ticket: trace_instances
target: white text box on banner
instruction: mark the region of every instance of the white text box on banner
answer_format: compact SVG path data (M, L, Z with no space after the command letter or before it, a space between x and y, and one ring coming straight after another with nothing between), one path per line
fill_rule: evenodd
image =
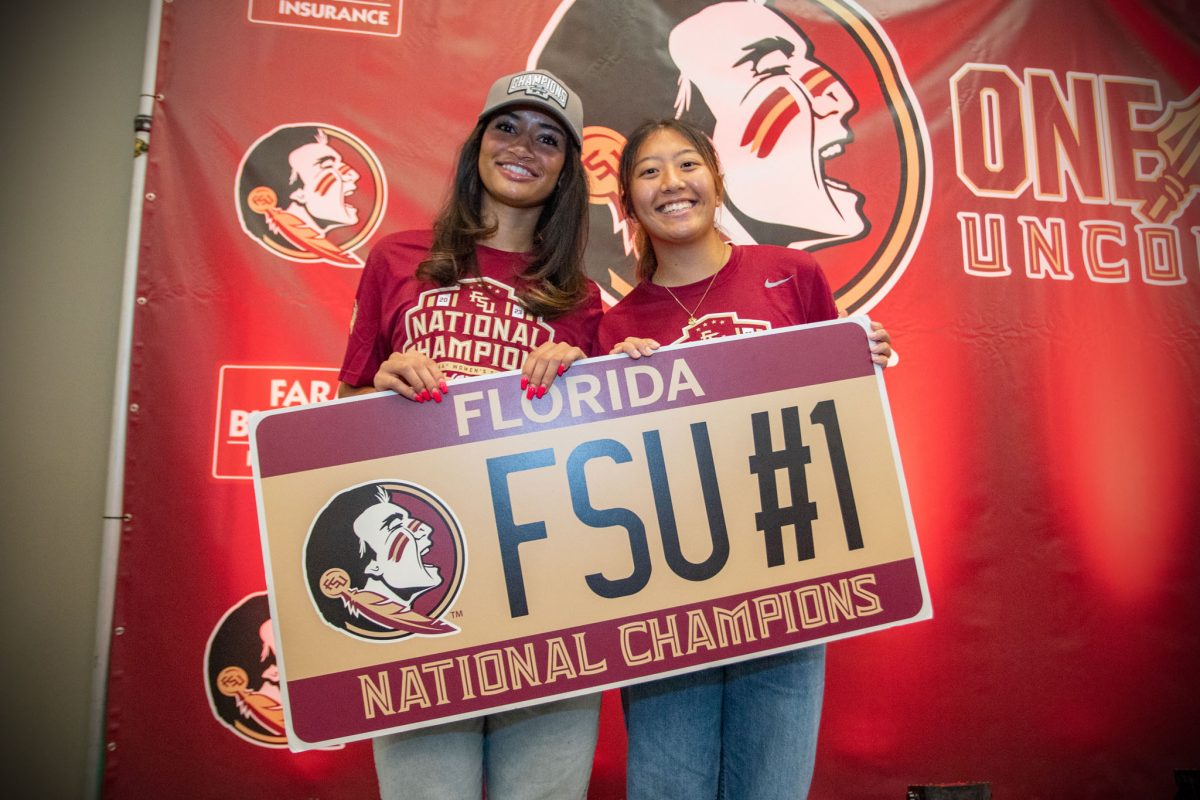
M874 631L931 617L931 610L882 378L870 361L862 317L667 348L637 362L622 356L579 361L541 400L525 400L515 373L457 381L442 404L416 404L389 393L255 415L250 425L255 481L289 737L293 749L343 742L612 687Z

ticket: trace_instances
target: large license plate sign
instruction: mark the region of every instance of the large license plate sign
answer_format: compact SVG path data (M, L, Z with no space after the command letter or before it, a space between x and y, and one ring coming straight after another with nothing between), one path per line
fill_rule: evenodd
M391 393L255 414L251 424L252 458L289 741L293 750L333 744L588 692L855 635L930 617L931 611L882 379L870 361L864 319L851 319L664 349L641 361L611 356L578 363L541 399L526 401L514 373L456 381L443 404L414 404Z

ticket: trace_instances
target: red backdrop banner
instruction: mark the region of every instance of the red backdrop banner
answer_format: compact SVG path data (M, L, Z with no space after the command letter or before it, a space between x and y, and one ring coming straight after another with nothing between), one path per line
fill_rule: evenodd
M365 798L377 793L368 744L294 754L286 750L245 428L249 412L321 401L332 396L363 257L384 232L428 226L445 196L452 163L494 77L533 65L552 70L583 96L592 207L587 269L613 301L633 284L628 225L615 201L614 167L627 133L643 118L683 115L709 130L727 173L722 226L735 241L785 244L816 253L842 306L886 323L901 359L885 376L936 619L831 645L813 798L897 798L910 783L988 780L997 796L1027 798L1166 797L1173 768L1200 766L1196 744L1200 529L1200 26L1187 0L821 2L626 2L530 0L487 3L214 0L164 3L138 274L122 536L107 703L104 796L282 797ZM623 735L616 697L606 694L591 798L623 797Z

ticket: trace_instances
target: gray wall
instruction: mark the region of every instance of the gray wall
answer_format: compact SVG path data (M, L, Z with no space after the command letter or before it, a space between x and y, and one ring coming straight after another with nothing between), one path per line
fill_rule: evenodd
M149 0L61 0L20 4L6 13L0 48L3 109L0 256L0 358L7 389L0 394L0 711L4 721L0 781L5 796L76 799L86 793L89 703L119 307L132 171L132 122L140 89Z

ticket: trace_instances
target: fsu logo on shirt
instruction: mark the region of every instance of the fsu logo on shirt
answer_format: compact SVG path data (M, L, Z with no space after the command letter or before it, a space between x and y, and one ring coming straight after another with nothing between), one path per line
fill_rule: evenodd
M529 315L512 288L489 278L461 280L458 285L422 292L415 306L405 313L405 334L410 347L416 348L438 363L443 371L454 375L474 376L519 369L528 353L542 343L554 339L554 330L539 317Z
M671 344L701 341L747 333L767 330L771 328L768 322L760 320L743 319L733 312L707 314L696 322L683 328L682 335Z
M631 26L628 14L613 14L609 0L576 0L562 5L540 37L527 63L556 73L577 90L587 105L589 125L583 133L583 160L590 179L592 208L587 270L612 299L623 297L636 284L631 226L616 196L616 170L627 133L646 119L678 117L690 121L709 133L724 169L726 193L717 224L736 244L774 244L816 252L841 310L863 313L879 301L901 276L920 237L929 203L928 135L913 92L882 26L850 0L818 0L772 5L750 1L663 0Z

